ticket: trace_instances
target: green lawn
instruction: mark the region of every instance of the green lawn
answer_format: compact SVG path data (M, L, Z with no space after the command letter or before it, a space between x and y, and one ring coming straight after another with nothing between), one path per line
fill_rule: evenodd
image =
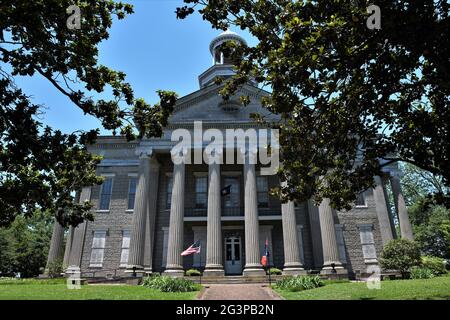
M435 299L450 299L450 276L438 277L432 279L420 280L403 280L381 281L381 289L368 289L365 283L356 283L352 282L342 283L327 283L324 287L298 292L292 292L274 289L287 300L373 300L377 299L382 300L412 300Z
M0 282L0 300L192 300L197 296L198 292L173 293L164 293L157 290L146 288L141 286L123 285L83 285L81 289L75 290L67 289L65 282L52 280L47 281L41 280L15 280L17 281Z

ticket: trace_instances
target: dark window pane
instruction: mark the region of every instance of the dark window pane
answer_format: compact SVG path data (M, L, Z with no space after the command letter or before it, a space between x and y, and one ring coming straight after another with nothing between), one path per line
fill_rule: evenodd
M130 178L129 186L128 201L128 209L130 210L134 209L135 196L136 190L137 179L133 177L134 178Z

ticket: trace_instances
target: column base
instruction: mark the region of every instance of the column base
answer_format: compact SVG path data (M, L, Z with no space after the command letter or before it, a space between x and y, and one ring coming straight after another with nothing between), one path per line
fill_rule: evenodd
M249 277L265 276L266 274L265 270L262 267L262 265L254 265L256 266L250 265L252 266L245 266L243 271L243 275Z
M291 276L300 275L306 275L307 273L308 272L301 267L284 267L282 273L284 275L293 275Z
M340 275L348 275L348 272L341 264L337 265L337 263L333 271L333 268L329 265L324 265L320 272L320 274L327 275L331 275L335 274Z
M221 277L225 275L224 269L222 268L210 268L206 267L203 273L203 276L206 277Z
M176 277L183 277L184 275L184 269L180 266L177 266L173 267L169 267L161 274L165 276Z
M68 277L74 279L81 279L81 271L80 267L76 266L70 266L66 269L65 273L66 277Z
M151 275L153 272L151 267L145 267L144 270L144 274L147 275Z
M143 266L135 265L128 265L125 271L124 272L127 276L132 277L133 277L133 273L137 274L136 275L136 277L143 277L145 272Z

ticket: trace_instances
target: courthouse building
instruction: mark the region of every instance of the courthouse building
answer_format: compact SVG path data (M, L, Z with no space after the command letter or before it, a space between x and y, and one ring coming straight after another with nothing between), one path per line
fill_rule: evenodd
M63 259L67 274L81 273L81 277L130 276L134 270L138 276L146 273L159 272L178 276L191 267L202 270L205 276L239 275L250 276L265 274L260 262L268 240L270 265L282 269L285 274L336 273L351 277L369 272L377 264L383 245L397 236L412 238L411 228L400 186L397 167L392 166L386 169L384 177L374 177L377 186L360 194L351 210L337 212L331 208L326 198L318 207L312 201L282 204L279 199L270 195L269 190L279 184L277 175L261 175L261 163L227 164L173 164L171 151L176 142L171 141L172 131L181 128L193 130L195 121L201 121L203 130L214 128L218 130L260 128L249 116L255 112L268 113L261 107L260 98L269 93L257 87L256 83L247 83L233 99L224 102L218 93L220 87L213 83L216 76L229 77L234 72L229 60L218 49L219 44L229 40L246 41L228 30L211 41L210 48L214 64L199 76L199 90L179 99L162 137L129 142L122 137L102 136L89 150L104 157L98 167L98 174L105 178L102 185L82 189L78 201L91 200L95 221L83 223L65 233L59 223L55 224L48 261ZM183 257L180 253L199 239L201 246L200 253ZM238 99L239 95L248 95L252 102L244 108ZM390 205L387 188L389 184L393 194L394 204ZM397 235L395 225L398 221L401 234Z

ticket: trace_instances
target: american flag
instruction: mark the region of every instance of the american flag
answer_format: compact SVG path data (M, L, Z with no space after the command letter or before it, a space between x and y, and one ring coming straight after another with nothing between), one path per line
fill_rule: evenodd
M200 253L201 246L200 244L200 240L197 240L197 241L184 251L181 254L181 256L185 256L193 254L197 254Z

